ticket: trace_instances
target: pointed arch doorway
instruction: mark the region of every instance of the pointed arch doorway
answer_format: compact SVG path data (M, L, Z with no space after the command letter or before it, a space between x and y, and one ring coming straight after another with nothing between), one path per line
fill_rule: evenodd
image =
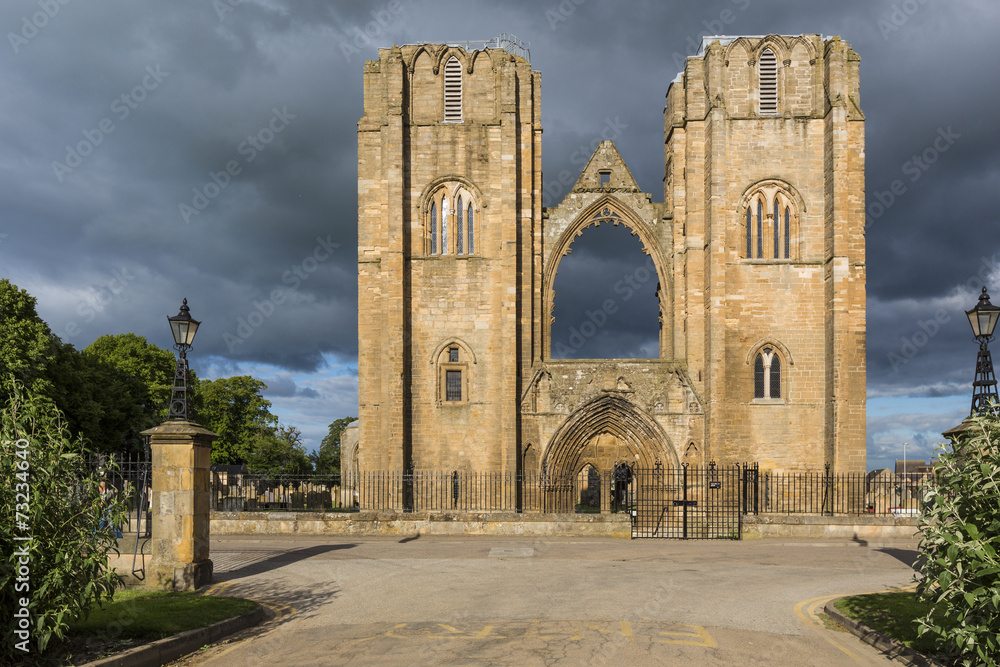
M645 412L623 397L606 393L584 405L566 419L550 440L543 457L542 468L552 481L550 506L565 505L560 511L573 511L583 504L607 513L611 508L612 475L616 465L625 463L634 469L651 469L664 466L673 467L679 465L677 454L662 428ZM577 507L568 507L570 497Z

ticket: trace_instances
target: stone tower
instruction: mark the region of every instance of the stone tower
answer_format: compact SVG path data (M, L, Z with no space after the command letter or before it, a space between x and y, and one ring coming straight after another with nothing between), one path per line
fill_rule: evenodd
M859 108L859 57L839 37L709 37L668 89L664 114L665 176L662 203L640 189L613 143L602 142L561 204L542 212L540 80L516 39L499 39L472 50L469 45L413 45L384 49L365 65L364 115L359 123L359 425L357 446L345 445L345 470L484 470L578 474L586 465L605 473L619 460L643 465L756 461L765 469L865 471L864 117ZM637 269L659 282L659 359L553 360L551 337L555 274L574 237L597 224L623 225L640 239L648 259ZM609 298L604 316L612 316L617 304Z
M449 45L412 45L380 50L379 59L364 65L364 115L359 123L359 376L360 414L358 467L367 470L400 470L412 464L420 470L500 470L516 466L521 380L539 353L534 344L537 255L541 224L540 79L515 42L497 40L494 48L475 50Z
M711 457L722 460L756 460L764 467L816 469L828 462L837 472L865 471L866 403L864 185L865 139L859 92L859 56L840 38L774 36L706 39L701 52L669 88L665 113L665 204L674 214L675 353L686 360L706 401L706 440ZM768 380L776 362L778 387Z

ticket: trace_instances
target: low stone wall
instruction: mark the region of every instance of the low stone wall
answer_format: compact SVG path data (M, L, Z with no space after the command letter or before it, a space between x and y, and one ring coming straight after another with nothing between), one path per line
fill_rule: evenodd
M423 535L485 535L509 537L586 537L629 538L631 534L630 518L624 514L499 514L422 512L406 513L381 512L336 513L301 512L213 512L211 516L211 534L215 536L228 535L274 534L368 536L377 535L410 536Z
M756 516L748 515L743 517L743 539L773 538L850 540L878 542L915 539L917 535L918 519L909 517L877 516L868 516L774 515L765 514Z
M212 512L211 517L212 536L235 535L332 535L353 536L480 535L504 537L580 537L631 538L630 517L626 514L514 514L418 512L410 513L383 512L330 513L273 511L269 512ZM916 538L917 519L886 516L748 515L743 517L743 539L771 538L847 540L873 542L909 540Z

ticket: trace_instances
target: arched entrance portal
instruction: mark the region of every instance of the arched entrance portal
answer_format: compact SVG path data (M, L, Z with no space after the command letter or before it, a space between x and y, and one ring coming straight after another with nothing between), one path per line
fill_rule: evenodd
M588 488L600 488L599 506L605 511L610 505L611 476L616 464L627 463L634 468L675 467L679 465L678 456L661 427L645 412L623 397L613 394L606 394L587 403L567 418L552 437L544 453L542 467L555 483L571 484L586 474ZM582 497L578 492L573 494L575 499Z

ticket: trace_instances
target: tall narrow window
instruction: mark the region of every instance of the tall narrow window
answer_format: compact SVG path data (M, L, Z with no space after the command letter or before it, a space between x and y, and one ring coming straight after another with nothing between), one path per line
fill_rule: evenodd
M761 52L759 60L759 114L777 114L777 60L773 51L768 48Z
M775 198L773 206L773 230L774 252L774 258L776 259L780 258L779 232L780 228L779 221L779 206L778 199Z
M456 254L461 255L463 254L463 217L464 212L463 205L463 201L460 195L457 200L456 209Z
M467 216L468 232L468 253L473 255L475 251L474 240L474 212L471 202L468 206Z
M763 258L763 217L762 213L763 209L763 201L758 198L757 207L757 258Z
M436 203L431 203L430 222L431 220L430 229L430 254L437 254L437 229L438 223Z
M785 241L784 248L784 253L785 259L790 259L790 216L789 207L786 206L784 210L784 237Z
M456 57L452 56L447 62L444 69L444 122L463 122L462 107L462 65Z
M786 182L770 179L759 183L745 194L745 202L739 210L740 224L745 226L745 238L738 235L737 251L742 259L750 259L787 260L792 259L792 238L797 235L798 213L793 202L794 192Z
M425 211L423 251L434 256L452 255L465 256L475 254L475 220L474 216L477 205L474 194L475 188L469 184L458 181L437 182L427 194L421 196L421 208Z
M470 361L474 364L474 357L469 350L457 344L448 343L437 354L438 382L437 400L439 405L457 406L468 404L469 400L469 386L473 378L470 374Z
M754 367L754 398L764 398L766 394L766 381L767 379L764 364L763 354L758 354L756 357Z
M462 401L462 374L461 370L446 370L446 401Z
M759 399L781 399L781 364L779 356L772 348L766 347L757 354L754 364L754 398Z
M746 258L752 258L752 211L750 206L747 206L746 217Z
M781 365L780 358L776 355L772 355L771 359L769 376L769 394L770 398L781 398Z
M441 210L441 254L448 254L448 230L447 230L449 211L447 194L442 197Z

